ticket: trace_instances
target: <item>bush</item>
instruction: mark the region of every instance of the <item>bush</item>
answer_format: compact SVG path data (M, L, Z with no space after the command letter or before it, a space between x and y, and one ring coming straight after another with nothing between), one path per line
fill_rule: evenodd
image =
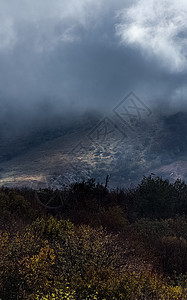
M119 205L115 205L107 208L100 208L100 209L96 217L97 223L101 225L108 230L115 232L118 232L126 230L129 223L122 209Z
M27 256L31 256L36 254L42 246L42 241L37 239L30 231L28 227L24 232L22 232L12 235L6 232L0 232L0 296L3 299L17 299L18 295L23 295L23 291L22 287L24 284L24 278L22 278L19 272L18 264L19 260L20 260Z
M158 244L160 240L163 236L169 235L171 232L171 230L167 221L165 220L160 220L162 221L156 220L152 220L144 218L142 218L131 225L132 228L135 233L136 234L146 243L152 246L158 246Z
M118 266L123 263L123 251L118 242L118 235L107 234L102 228L95 229L89 226L82 225L77 228L73 231L69 232L67 236L64 244L56 243L58 255L57 259L58 261L57 265L63 277L68 275L67 281L68 280L74 281L71 276L84 276L85 270L91 267L95 270L104 266Z
M42 294L38 292L34 297L33 299L36 300L52 300L56 299L61 300L76 300L75 296L75 292L74 291L70 291L68 285L63 289L54 289L54 291L47 295L42 295Z
M170 184L168 180L164 180L159 177L154 178L151 176L145 177L139 185L135 192L136 198L136 203L138 211L138 217L148 218L157 219L155 218L163 219L171 217L175 215L176 211L176 204L177 200L175 187L171 184Z
M55 262L55 258L54 249L51 248L47 242L46 241L43 247L42 247L36 255L30 256L28 255L22 259L18 261L18 263L19 273L23 283L22 284L22 289L23 291L27 291L27 295L34 295L39 291L45 293L50 292L53 286L54 280L55 270L54 266Z
M7 194L6 194L2 191L0 191L0 204L1 214L1 218L5 218L9 217L14 214L20 217L25 217L29 208L30 208L30 204L24 199L24 197L17 193L13 191L11 191Z
M183 289L178 286L173 286L169 284L161 277L155 274L145 273L140 273L125 271L122 273L117 273L114 269L110 268L103 268L94 273L92 273L90 281L84 282L80 279L80 280L76 287L76 291L72 290L71 287L59 290L55 290L53 294L49 294L40 298L38 296L33 299L39 299L44 300L51 299L49 300L56 299L52 297L57 295L57 299L72 299L81 300L85 299L90 300L131 300L137 299L141 300L144 299L155 300L162 299L160 300L172 299L181 300L186 299L187 294L187 290Z
M73 223L72 223L68 220L58 220L51 216L45 219L43 218L37 218L31 225L32 230L33 228L34 233L45 239L49 240L49 241L53 242L62 238L70 232L74 227Z
M167 220L166 221L169 227L171 234L177 237L182 237L187 240L187 218L186 216L182 216L178 215L175 218L171 219L171 218Z
M163 266L165 271L172 275L175 274L187 274L187 240L181 237L171 236L167 236L169 237L163 237L162 239L161 258Z

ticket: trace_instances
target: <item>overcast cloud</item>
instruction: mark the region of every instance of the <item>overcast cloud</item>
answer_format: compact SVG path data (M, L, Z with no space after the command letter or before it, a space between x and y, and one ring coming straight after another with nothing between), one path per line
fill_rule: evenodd
M164 0L159 2L155 0L125 1L115 0L32 0L0 0L0 123L6 125L7 130L29 124L38 119L44 120L52 118L58 115L66 116L74 112L82 112L91 109L103 110L104 113L112 109L120 99L131 91L135 92L143 101L151 107L163 103L167 110L172 112L187 109L187 12L187 0Z

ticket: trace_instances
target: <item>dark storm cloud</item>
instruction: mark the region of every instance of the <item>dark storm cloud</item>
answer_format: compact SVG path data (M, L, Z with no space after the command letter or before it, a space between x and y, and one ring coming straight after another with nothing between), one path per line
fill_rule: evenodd
M167 111L182 110L186 109L186 97L187 93L186 82L186 57L184 51L186 47L186 38L182 33L186 27L186 3L182 1L171 1L172 7L176 8L180 18L176 20L177 16L170 13L168 17L174 20L175 30L165 35L153 33L154 37L150 35L156 27L162 16L153 14L151 19L151 13L154 8L155 1L133 1L136 5L132 6L132 1L94 1L90 0L78 1L74 0L68 1L45 1L41 0L33 1L22 0L14 1L1 0L0 6L0 102L1 134L5 135L13 130L20 132L38 124L51 122L58 117L68 121L73 114L80 114L91 109L101 110L105 114L109 112L123 96L132 90L138 94L140 98L152 107L163 104ZM149 14L147 21L150 25L148 30L142 20ZM160 13L165 13L165 5L159 5ZM166 0L162 2L168 4Z

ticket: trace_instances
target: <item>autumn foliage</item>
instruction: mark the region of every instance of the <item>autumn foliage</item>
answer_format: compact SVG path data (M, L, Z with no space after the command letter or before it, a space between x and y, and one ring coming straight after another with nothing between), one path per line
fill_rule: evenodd
M2 187L0 191L0 206L1 210L0 223L0 299L5 300L30 299L41 300L64 299L81 300L85 299L107 300L114 299L118 300L151 299L187 299L187 187L185 183L178 180L173 184L160 178L149 177L142 180L135 190L117 190L109 191L107 187L100 184L96 184L94 180L75 184L64 190L58 191L64 199L63 205L57 210L46 208L36 203L35 191L27 189L10 189ZM41 191L44 198L49 197L48 190ZM53 192L57 195L57 191L49 191L50 197Z

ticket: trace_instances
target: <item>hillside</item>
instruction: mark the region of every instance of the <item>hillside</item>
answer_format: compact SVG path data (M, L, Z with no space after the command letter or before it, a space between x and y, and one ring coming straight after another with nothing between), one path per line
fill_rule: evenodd
M58 190L46 189L37 190L24 188L23 189L0 187L0 206L1 210L0 221L0 298L4 300L19 299L74 299L78 300L89 299L107 300L162 299L187 299L187 185L178 179L174 184L159 177L150 176L144 178L136 188L129 190L108 190L108 176L105 185L97 184L94 179L73 184L69 187Z
M146 176L152 173L174 181L178 178L185 180L187 179L187 134L187 113L181 112L172 115L162 116L155 112L151 118L147 120L142 120L136 124L133 131L123 124L119 123L114 116L110 116L103 119L100 114L86 114L80 118L75 119L74 122L66 125L60 120L56 120L56 123L36 129L25 136L16 137L7 140L3 138L1 142L0 173L0 183L9 187L18 186L24 186L36 188L50 186L54 188L58 188L63 184L69 185L74 182L83 180L94 177L100 182L104 182L107 173L111 175L110 184L110 188L119 187L128 187L133 184L136 185L144 175ZM105 130L112 133L107 135Z

